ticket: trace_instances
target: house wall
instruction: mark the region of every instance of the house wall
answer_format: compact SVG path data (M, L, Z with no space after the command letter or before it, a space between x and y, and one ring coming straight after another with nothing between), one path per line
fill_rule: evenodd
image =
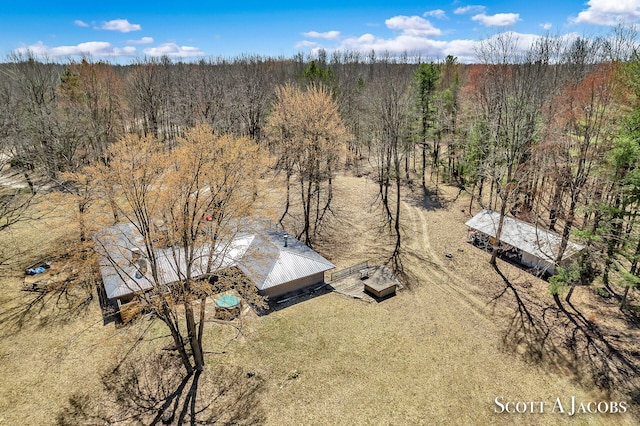
M313 285L318 285L324 282L324 272L315 274L292 281L260 291L262 294L271 298L276 298L290 292L299 291Z

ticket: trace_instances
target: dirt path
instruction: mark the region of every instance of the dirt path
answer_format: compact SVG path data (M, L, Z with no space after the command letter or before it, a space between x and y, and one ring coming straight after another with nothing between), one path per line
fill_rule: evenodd
M424 264L428 265L428 272L421 277L436 289L457 302L461 301L480 318L492 325L485 312L486 303L472 294L460 289L469 287L469 283L457 274L450 271L434 250L430 242L429 233L427 229L427 218L422 208L410 205L406 201L402 203L405 213L407 213L411 231L405 236L411 236L405 248L408 254L416 263L406 265L414 268L418 274L425 271Z

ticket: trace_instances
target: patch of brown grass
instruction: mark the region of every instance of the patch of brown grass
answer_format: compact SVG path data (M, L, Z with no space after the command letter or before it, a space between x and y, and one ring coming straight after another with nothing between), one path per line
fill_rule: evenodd
M244 342L229 344L227 353L215 362L231 362L260 371L269 384L262 401L270 424L574 424L575 418L559 415L497 415L494 398L502 396L511 401L553 401L574 396L582 400L597 400L606 396L581 387L571 375L563 375L561 367L527 359L525 346L520 352L504 348L504 331L514 307L509 303L492 303L492 298L501 285L500 278L488 265L488 255L466 244L465 214L454 204L428 211L408 200L404 206L405 254L403 261L407 278L415 281L409 290L378 304L369 304L333 293L307 300L270 314L256 322L256 334ZM341 244L320 246L337 255L332 260L341 267L366 259L384 260L384 240L376 227L376 213L364 205L375 196L376 187L364 179L345 177L337 180L342 200L340 207L347 214L335 222ZM547 301L545 283L516 268L501 264L513 282L524 283ZM587 424L633 424L633 419L628 415L591 415L580 419Z
M253 400L267 424L571 424L635 424L631 415L583 415L579 418L556 414L501 415L494 413L496 397L503 396L510 401L552 401L576 396L580 400L600 400L607 397L584 387L575 380L575 371L551 357L536 360L526 356L531 342L519 341L517 347L506 347L504 340L516 308L511 292L497 298L505 284L488 263L489 255L467 244L464 222L470 216L460 210L469 200L453 201L457 191L442 186L445 204L424 203L421 193L405 198L403 217L405 278L412 281L410 289L380 303L367 303L333 293L305 300L262 317L246 316L227 324L216 322L207 323L205 340L208 368L213 371L221 365L248 371L264 380L264 390ZM40 322L57 308L47 304L17 331L5 334L0 341L0 424L51 424L79 390L100 399L105 391L101 379L130 353L138 355L156 352L170 341L164 328L145 319L121 329L103 325L95 298L84 314L61 322ZM378 209L369 207L378 189L371 180L344 176L336 179L336 215L317 248L340 268L368 259L373 263L384 261L390 255L388 234L380 226ZM500 268L535 314L552 303L544 282L501 262ZM575 304L589 318L596 314L599 327L605 321L626 342L638 342L637 328L608 319L613 311L603 305L596 295L578 288L574 294ZM18 238L33 243L27 257L35 259L65 230L52 223L41 222L23 230ZM20 268L3 268L1 302L3 311L27 303L30 294L20 291ZM626 343L614 343L624 350Z

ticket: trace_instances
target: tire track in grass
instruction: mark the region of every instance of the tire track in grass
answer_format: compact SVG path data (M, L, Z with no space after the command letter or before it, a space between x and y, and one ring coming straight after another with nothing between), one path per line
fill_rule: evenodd
M413 244L409 248L409 253L418 262L428 262L431 267L427 273L435 278L428 281L440 290L457 301L462 301L479 317L489 323L493 324L489 317L485 312L486 304L480 299L474 296L464 289L471 287L467 281L448 269L446 265L442 262L434 252L429 239L427 225L427 220L423 211L418 207L413 207L405 201L401 203L408 214L411 225L411 234L414 238L410 240ZM418 271L413 271L414 274L424 280L426 274Z

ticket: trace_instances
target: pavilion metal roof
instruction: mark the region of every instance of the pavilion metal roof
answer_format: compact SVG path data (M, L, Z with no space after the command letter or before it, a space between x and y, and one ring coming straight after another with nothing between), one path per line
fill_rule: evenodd
M561 237L553 233L544 230L533 225L505 215L500 241L546 261L555 261L561 244ZM473 229L495 238L500 216L499 212L485 209L466 222L467 226ZM563 255L563 260L584 249L582 245L569 241L566 249Z

